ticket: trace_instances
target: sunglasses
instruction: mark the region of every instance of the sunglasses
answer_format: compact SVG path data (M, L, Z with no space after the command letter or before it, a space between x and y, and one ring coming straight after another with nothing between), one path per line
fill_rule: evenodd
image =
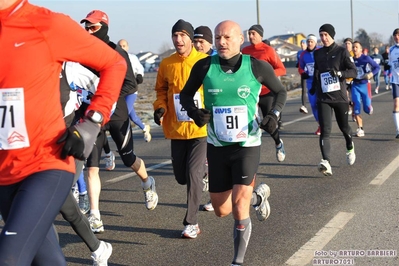
M85 26L85 30L87 31L91 30L89 31L95 32L99 30L102 26L100 25L93 25L89 26Z

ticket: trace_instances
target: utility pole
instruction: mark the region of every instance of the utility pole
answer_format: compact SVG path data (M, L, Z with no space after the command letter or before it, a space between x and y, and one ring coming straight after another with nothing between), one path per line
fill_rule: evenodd
M353 1L351 0L350 1L351 17L351 37L353 41L354 38L354 34L353 19Z
M259 0L256 0L256 8L257 12L256 10L257 14L257 24L261 25L260 24L260 20L259 9Z

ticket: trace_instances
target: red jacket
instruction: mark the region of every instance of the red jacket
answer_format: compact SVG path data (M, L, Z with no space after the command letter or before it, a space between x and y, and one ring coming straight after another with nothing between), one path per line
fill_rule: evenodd
M250 55L255 58L266 61L267 62L272 66L275 72L276 76L281 76L286 75L286 69L275 50L270 46L262 42L259 43L255 45L252 44L243 48L241 53ZM262 89L260 95L264 95L269 93L270 91L266 86L262 85Z
M73 173L76 168L72 157L62 160L60 156L62 145L55 143L66 130L60 103L60 76L62 61L76 61L100 71L101 77L97 92L92 99L89 109L96 110L102 113L106 123L109 117L112 104L117 100L126 71L126 62L120 55L106 44L90 34L68 16L50 11L44 8L32 5L25 0L20 0L6 10L0 10L0 106L0 137L0 185L6 185L16 183L34 173L50 169L66 170Z

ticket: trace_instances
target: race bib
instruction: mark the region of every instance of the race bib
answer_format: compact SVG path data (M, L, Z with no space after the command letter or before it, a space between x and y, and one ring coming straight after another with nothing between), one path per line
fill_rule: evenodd
M22 148L29 147L30 145L26 127L25 119L24 96L24 92L23 88L12 88L8 89L0 89L1 98L0 99L0 150L9 150Z
M322 89L323 93L326 93L340 90L340 85L338 77L332 77L330 73L329 72L325 72L320 74L321 84Z
M305 67L305 69L307 72L309 76L313 76L314 74L314 63L307 63Z
M357 74L356 79L362 79L362 78L364 75L365 74L362 67L356 67L357 69Z
M218 106L213 108L213 119L215 134L218 139L225 142L242 142L247 140L248 136L248 115L247 106Z
M186 110L184 109L180 103L180 94L174 94L173 99L174 97L174 104L176 115L178 121L193 121L188 115ZM203 106L200 93L198 92L197 91L193 98L196 106L199 109L203 108Z

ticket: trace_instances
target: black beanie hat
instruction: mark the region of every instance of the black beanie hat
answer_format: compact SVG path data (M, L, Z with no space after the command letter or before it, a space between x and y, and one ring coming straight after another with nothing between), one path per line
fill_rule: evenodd
M264 31L262 26L258 24L256 24L252 26L249 28L249 31L252 30L256 31L262 38L263 36Z
M352 43L353 45L353 41L352 38L348 38L350 37L344 39L344 43L348 42L348 41Z
M326 32L330 35L333 40L335 36L335 31L334 27L330 24L325 24L320 27L319 32L323 32L322 31Z
M393 36L397 34L399 34L399 28L396 28L393 32Z
M199 38L204 39L211 44L213 43L213 39L212 32L209 27L205 26L198 26L194 31L194 38Z
M193 40L194 30L194 29L191 23L187 22L182 19L179 19L174 25L172 28L172 35L176 32L182 32L189 36L190 39Z

